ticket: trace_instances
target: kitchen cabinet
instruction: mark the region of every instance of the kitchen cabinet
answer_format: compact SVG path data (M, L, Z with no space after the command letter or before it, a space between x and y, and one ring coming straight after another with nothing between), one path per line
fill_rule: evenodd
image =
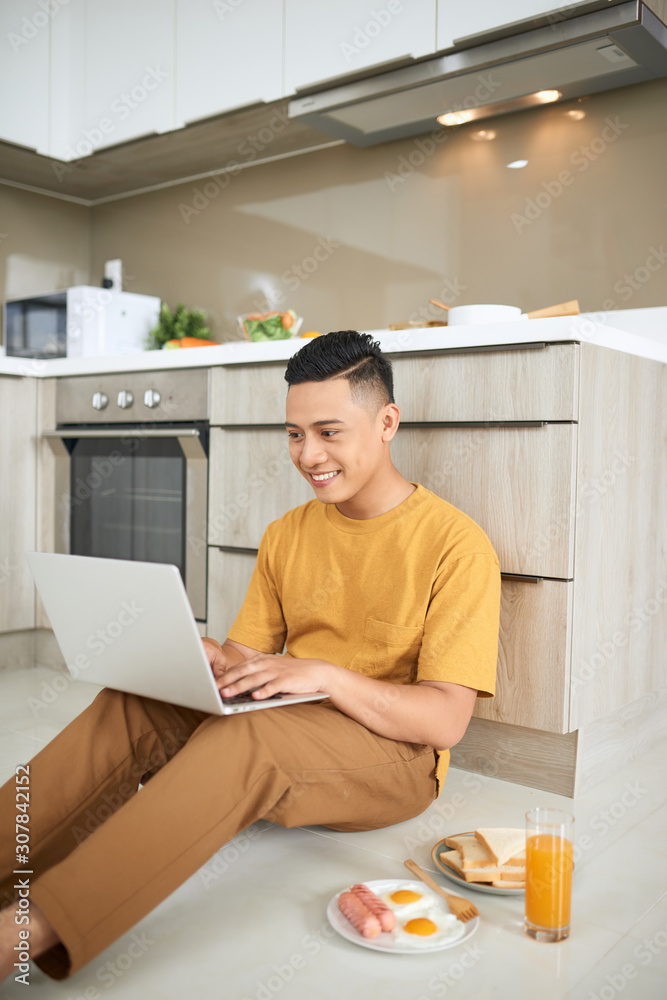
M285 0L285 93L290 94L372 68L380 70L411 57L417 58L434 52L436 35L436 0L382 0L378 3L367 0L338 0L337 4L322 0Z
M177 0L175 41L176 51L176 127L246 105L277 100L283 95L283 6L275 0L246 0L242 3L224 0L212 3L208 0Z
M500 4L495 0L477 0L473 3L462 3L458 0L438 0L437 9L437 50L449 49L458 41L475 37L502 26L524 21L550 13L549 23L558 23L565 19L565 13L569 17L573 16L573 9L587 1L565 3L560 0L508 0Z
M0 92L3 96L0 106L0 140L32 148L45 155L48 153L49 128L49 14L31 0L15 0L10 4L0 4L0 35L3 41L0 62Z
M36 493L36 449L37 383L35 379L0 375L0 489L0 632L32 628L35 624L35 590L24 553L35 549Z
M92 141L98 137L94 134L89 138L85 137L86 71L86 0L69 0L68 4L59 7L57 17L52 18L50 28L51 36L49 106L49 155L59 160L68 161L87 155L101 144Z
M174 0L144 0L139 4L130 0L123 0L110 4L102 0L87 0L85 7L85 93L82 130L74 146L77 156L84 156L97 149L118 144L147 134L164 132L174 128Z
M520 749L504 778L535 784L535 764L526 764L526 752L544 761L545 787L571 794L580 772L588 775L611 764L587 759L583 747L593 747L604 726L618 726L615 714L667 684L665 619L667 546L667 468L664 433L667 422L667 365L581 341L393 356L394 380L403 421L392 446L393 462L408 479L420 482L473 517L488 534L501 560L502 586L496 698L477 702L471 727L451 759L470 769L489 744L489 724L500 725L499 737ZM283 427L285 399L284 363L223 366L212 370L209 541L209 633L223 639L241 604L254 566L256 549L266 524L297 504L312 500L312 491L291 466Z

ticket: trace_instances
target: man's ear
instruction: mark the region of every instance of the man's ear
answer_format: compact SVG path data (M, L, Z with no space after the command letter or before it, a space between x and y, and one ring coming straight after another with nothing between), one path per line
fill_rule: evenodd
M390 403L381 408L380 415L382 423L382 440L387 442L392 440L398 428L400 421L400 410L395 403Z

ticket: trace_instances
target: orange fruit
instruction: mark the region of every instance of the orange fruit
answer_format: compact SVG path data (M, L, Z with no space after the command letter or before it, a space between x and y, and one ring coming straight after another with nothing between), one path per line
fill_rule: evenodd
M322 335L320 332L316 331L307 331L300 335L302 339L303 338L311 338L318 337Z

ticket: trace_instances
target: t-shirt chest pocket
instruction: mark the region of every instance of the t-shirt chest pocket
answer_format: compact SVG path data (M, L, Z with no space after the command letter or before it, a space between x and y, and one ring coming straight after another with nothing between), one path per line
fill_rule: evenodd
M385 622L367 617L362 640L354 656L345 664L347 668L368 676L401 683L409 683L414 681L423 632L423 626L401 626Z

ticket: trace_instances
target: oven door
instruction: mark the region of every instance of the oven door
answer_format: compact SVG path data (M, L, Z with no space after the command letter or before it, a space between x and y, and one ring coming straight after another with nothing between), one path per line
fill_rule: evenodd
M208 428L206 424L143 428L127 427L63 428L43 433L59 460L55 542L55 550L80 555L169 563L179 567L196 620L206 621L206 537Z

